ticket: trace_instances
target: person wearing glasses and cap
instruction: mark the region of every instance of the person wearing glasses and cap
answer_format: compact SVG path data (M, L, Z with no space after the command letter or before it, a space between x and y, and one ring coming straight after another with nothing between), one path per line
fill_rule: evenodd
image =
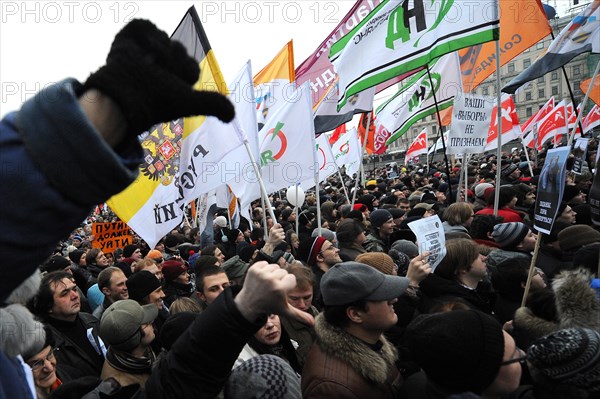
M36 393L38 399L45 399L49 397L51 393L59 387L62 383L61 379L57 376L57 359L54 355L56 349L53 335L50 329L45 326L45 339L42 346L39 350L32 348L33 353L24 353L23 356L26 364L31 368L35 385Z

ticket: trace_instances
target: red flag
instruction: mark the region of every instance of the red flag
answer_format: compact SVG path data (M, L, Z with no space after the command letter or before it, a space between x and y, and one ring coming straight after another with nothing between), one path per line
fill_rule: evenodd
M584 119L582 124L584 129L584 132L587 132L594 128L598 126L600 126L600 107L597 103L590 111Z
M568 124L568 128L571 129L575 128L575 126L577 119L578 114L581 112L581 104L579 104L577 108L577 112L574 111L573 103L569 103L567 106ZM578 126L574 138L580 137L581 135L581 130Z
M503 93L502 98L502 109L501 113L502 121L502 144L521 137L521 130L515 105L512 96ZM498 108L496 105L492 111L486 147L485 146L485 151L489 151L497 148L498 130Z
M538 149L540 149L546 141L562 134L566 134L568 132L567 123L565 116L565 104L563 100L549 113L539 122L538 129Z
M419 155L427 153L427 131L423 130L413 141L409 147L406 153L405 163L408 164L408 162L419 156Z
M332 145L338 140L340 136L346 133L346 124L343 124L336 128L333 133L329 138L329 144Z
M378 155L382 154L386 151L388 147L386 144L387 141L391 135L391 134L383 125L375 123L377 122L376 119L374 123L375 125L375 132L373 141L374 149L373 153Z
M521 130L524 137L523 140L524 145L526 145L531 148L534 148L534 135L532 131L535 123L542 120L553 109L555 104L554 97L550 97L550 98L538 112L534 114L521 126Z

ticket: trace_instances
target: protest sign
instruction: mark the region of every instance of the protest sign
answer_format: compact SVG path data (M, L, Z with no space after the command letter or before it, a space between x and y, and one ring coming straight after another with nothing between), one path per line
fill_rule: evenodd
M582 170L583 164L586 158L587 148L589 140L588 138L583 138L579 137L576 142L573 150L574 160L573 164L572 171L577 174L581 174Z
M550 234L552 227L557 215L564 191L566 176L566 161L569 155L569 147L565 147L567 146L549 150L546 157L539 179L534 218L534 227L539 231L546 234Z
M92 224L92 230L94 238L92 242L92 247L101 249L104 253L112 252L118 248L122 248L133 243L133 239L130 228L125 222L121 221L117 222L95 223Z
M415 235L420 254L424 252L429 252L428 262L431 265L432 273L439 264L446 254L445 237L442 223L438 216L436 215L431 217L425 218L409 223L408 225Z
M454 108L450 130L448 138L447 151L448 154L476 154L483 153L487 142L488 132L490 125L490 116L494 107L492 103L483 96L463 93L462 96L456 98L454 102Z

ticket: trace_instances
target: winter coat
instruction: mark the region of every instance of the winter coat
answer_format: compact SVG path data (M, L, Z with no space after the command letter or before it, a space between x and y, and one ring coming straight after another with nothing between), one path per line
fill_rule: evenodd
M590 287L591 275L586 269L580 268L575 270L565 271L556 276L551 285L555 295L555 304L557 312L557 320L546 320L536 315L528 307L522 307L517 310L513 319L514 333L520 348L526 349L532 341L557 330L576 327L589 328L600 332L600 301L594 289Z
M515 222L523 222L524 220L523 215L519 212L513 209L507 208L498 209L498 216L504 218L504 223ZM486 207L475 214L478 215L494 215L494 207Z
M531 261L531 257L528 253L503 249L495 249L490 252L487 256L486 261L487 266L493 268L502 262L513 259L521 258L529 262Z
M281 315L280 318L282 327L290 338L291 340L295 341L298 345L296 352L300 365L303 366L310 350L316 338L316 334L313 327L303 323L295 319ZM315 318L319 313L317 309L312 305L309 312Z
M397 351L384 337L380 338L383 345L378 353L362 341L339 328L329 324L321 313L316 319L315 331L317 336L317 340L310 351L303 370L301 382L302 395L304 399L319 398L332 398L341 399L345 398L362 399L394 398L402 382L400 374L395 365L397 358Z
M567 254L560 250L555 249L551 247L541 246L539 250L536 262L536 267L539 267L544 273L549 280L551 280L559 273L563 270L569 270L573 268L572 255L574 254Z
M87 331L87 340L97 353L102 357L92 358L72 340L65 336L51 324L47 323L54 336L56 349L54 353L57 360L57 373L63 382L67 382L77 378L88 376L99 376L101 372L103 364L103 358L105 356L106 348L103 342L98 335L99 325L99 320L90 314L81 311L77 317Z
M454 226L449 224L446 221L442 223L443 230L445 235L452 233L464 233L468 235L469 235L469 232L467 228L461 225L454 225Z
M385 243L383 239L377 236L372 233L370 233L366 238L362 245L366 252L382 252L387 254L389 250L389 245Z
M364 248L356 244L354 244L350 246L344 246L340 245L339 248L340 250L339 255L343 262L344 261L354 261L358 255L362 254L367 252Z
M193 296L196 291L194 286L192 283L184 284L173 282L166 282L164 289L165 298L163 299L165 306L170 307L173 302L177 299L181 297L185 297L189 298Z
M0 251L3 255L4 267L0 268L0 301L5 300L8 295L38 268L53 250L58 242L65 237L86 218L92 207L124 189L135 179L143 153L136 137L132 135L120 146L121 152L115 153L91 124L80 106L75 92L82 85L71 79L48 87L24 104L18 113L9 113L0 123L0 158L5 165L18 165L18 173L11 167L1 168L0 181L11 190L5 190L0 208ZM35 215L35 230L31 230L31 223L23 222ZM24 198L35 198L35 201L23 201ZM15 250L17 240L19 251ZM26 236L27 240L17 239Z

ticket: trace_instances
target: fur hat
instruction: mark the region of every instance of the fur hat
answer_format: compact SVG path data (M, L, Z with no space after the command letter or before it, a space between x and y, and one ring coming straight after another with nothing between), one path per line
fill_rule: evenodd
M475 310L456 310L450 312L422 315L414 319L407 328L405 337L412 357L425 372L428 378L450 393L459 393L469 391L479 394L492 384L500 368L504 353L504 338L501 325L491 316Z
M600 242L600 232L599 232L590 226L586 225L573 225L568 227L567 227L558 233L558 239L561 250L566 251L572 251L578 249L583 246L588 244Z
M370 214L370 216L371 226L374 228L378 228L388 221L393 219L393 218L391 214L388 210L384 209L378 209L374 211Z
M600 333L591 329L577 328L558 330L534 342L528 350L527 358L534 381L543 376L542 380L547 379L562 385L572 386L583 389L589 392L600 392Z
M274 399L302 399L300 384L300 379L289 364L280 357L272 355L265 354L250 358L237 367L233 369L224 387L224 398L237 399L265 398Z
M393 272L396 266L395 265L392 258L388 255L384 253L380 252L369 252L358 255L355 260L357 262L369 265L369 266L373 267L384 274L389 275L393 275Z
M493 229L492 236L500 248L512 248L520 244L530 231L529 227L523 223L519 222L512 222L508 223L503 223L495 225Z
M153 274L147 270L143 270L133 274L128 278L126 283L128 290L129 298L139 302L144 298L161 286L159 279Z

